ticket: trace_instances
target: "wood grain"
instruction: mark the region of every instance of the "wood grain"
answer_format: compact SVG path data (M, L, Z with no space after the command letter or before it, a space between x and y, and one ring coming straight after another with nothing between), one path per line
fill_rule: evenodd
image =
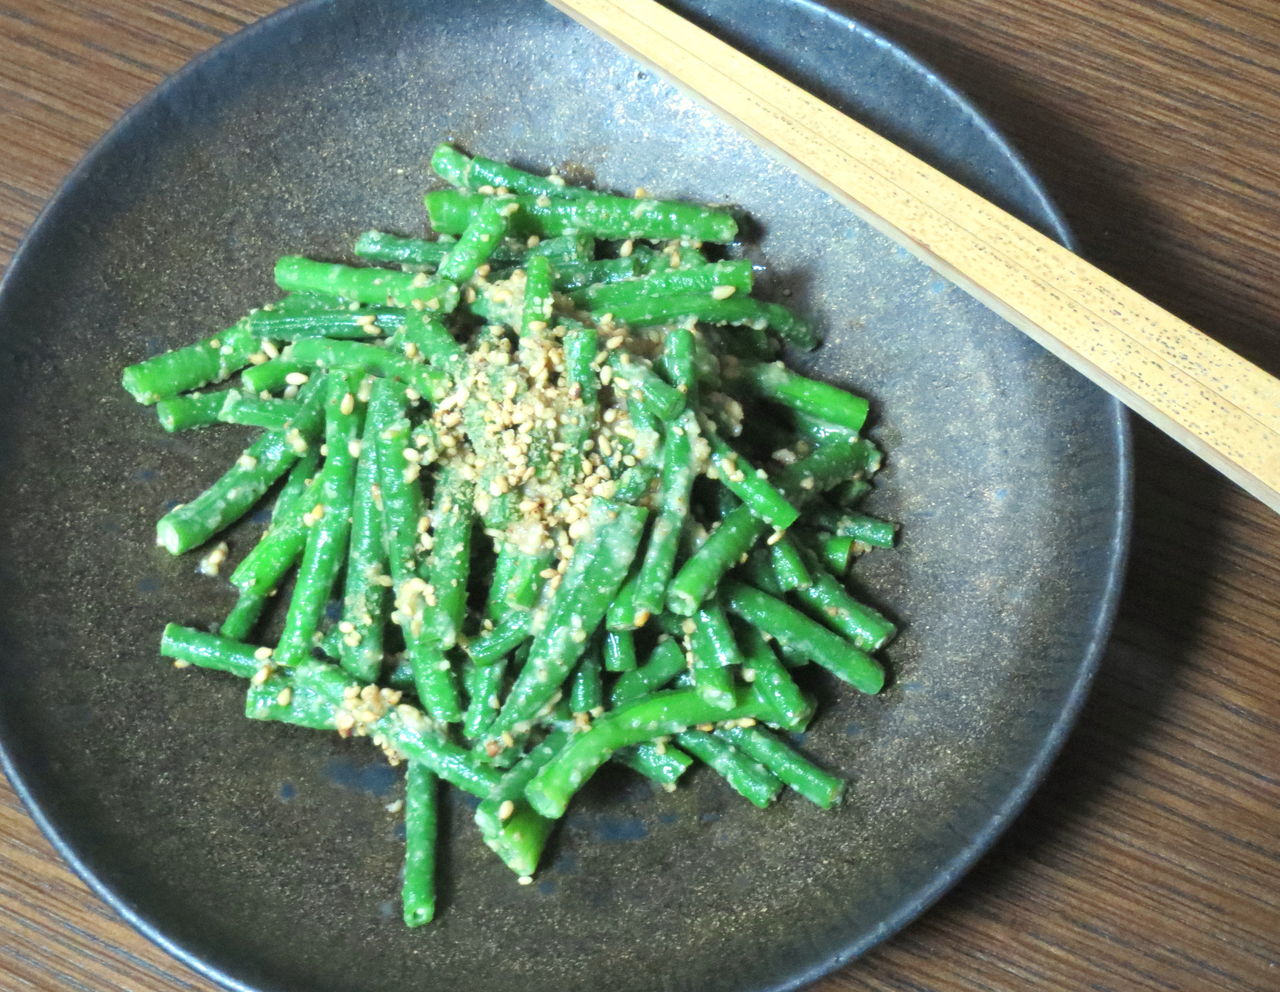
M1010 992L1051 990L1276 992L1280 980L1280 520L1156 431L1137 422L1137 524L1130 572L1115 636L1084 717L1042 791L989 857L919 922L817 988L825 992ZM1091 261L1275 375L1280 366L1280 6L1264 0L827 0L901 41L969 93L1026 155L1064 209ZM167 74L235 28L282 5L269 0L0 0L0 263L63 176L118 115ZM127 929L62 866L7 788L0 787L0 990L147 992L213 988Z
M654 0L550 0L555 5L726 115L738 128L774 152L865 220L1276 510L1280 513L1280 381L979 195Z

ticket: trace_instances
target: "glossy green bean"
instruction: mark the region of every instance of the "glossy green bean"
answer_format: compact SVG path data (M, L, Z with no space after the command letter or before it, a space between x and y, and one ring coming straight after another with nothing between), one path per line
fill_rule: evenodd
M390 269L362 268L332 263L319 262L296 256L284 256L277 261L274 272L276 283L283 289L291 291L314 291L365 304L387 304L404 307L420 305L433 312L450 313L456 308L459 298L457 286L446 279L432 279L420 274L407 273Z
M715 735L729 742L767 769L786 785L823 809L829 809L839 801L845 790L845 781L825 771L773 735L758 727L735 727L716 730Z
M229 673L244 678L250 678L264 665L264 659L258 656L259 647L228 638L172 623L165 625L161 640L160 654L179 662Z
M699 241L725 243L735 239L738 225L727 212L681 202L629 198L593 193L587 196L568 198L522 195L514 197L521 210L511 218L511 232L518 235L552 235L584 233L607 239L637 238L660 239L686 238ZM483 199L481 195L441 190L428 193L423 198L433 227L439 232L455 234L464 229L471 215Z
M404 809L406 839L401 894L402 916L406 925L412 927L420 926L432 920L436 910L436 889L435 885L438 827L438 784L436 776L421 764L410 762L406 769Z
M727 740L699 730L684 730L674 737L680 747L718 772L733 789L757 807L766 808L775 800L784 785L778 777Z
M351 511L356 471L356 458L351 448L359 437L361 418L350 377L343 372L330 373L326 384L325 419L325 442L327 450L318 503L312 511L313 522L309 529L296 584L276 651L276 658L281 664L296 665L307 657L341 570L346 561L351 527Z
M607 631L602 640L603 663L604 669L609 672L629 672L637 667L636 651L633 634L629 631Z
M247 364L258 349L258 338L249 330L247 322L243 320L232 327L211 336L196 344L166 352L125 368L122 374L122 385L139 403L149 404L213 383L222 381Z
M219 415L226 395L223 391L210 393L195 393L162 399L155 403L157 419L165 431L171 433L209 425L219 421Z
M789 649L818 664L861 691L870 694L878 693L884 686L884 670L876 660L852 644L781 601L744 583L729 580L724 589L725 602L729 609Z
M320 428L321 393L316 392L302 408L287 431L267 433L252 444L220 478L196 498L171 510L156 525L157 543L176 556L200 545L245 514L306 450Z
M528 661L517 678L494 726L495 732L511 731L533 720L557 692L585 648L586 641L603 618L606 608L625 578L639 542L648 512L643 508L608 500L596 499L588 512L588 533L575 545L575 552L547 611L545 623L535 634Z
M706 702L694 690L677 690L654 693L609 712L594 721L589 729L575 735L533 778L525 790L525 797L536 811L549 818L562 817L572 795L620 748L645 742L699 725L725 719L755 716L760 706L745 689L739 689L735 708L726 711Z
M358 458L353 488L351 532L343 593L343 617L339 628L342 635L338 647L340 663L353 677L365 682L375 682L380 671L384 650L384 630L387 619L387 588L382 582L387 573L386 553L382 532L382 512L379 501L376 427L370 422L366 423L357 449Z

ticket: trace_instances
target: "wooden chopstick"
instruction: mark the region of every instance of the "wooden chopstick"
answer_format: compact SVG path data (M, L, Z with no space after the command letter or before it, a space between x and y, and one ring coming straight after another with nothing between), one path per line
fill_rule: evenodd
M988 201L653 0L549 0L555 6L613 42L717 110L757 142L776 153L863 218L1280 513L1280 381Z

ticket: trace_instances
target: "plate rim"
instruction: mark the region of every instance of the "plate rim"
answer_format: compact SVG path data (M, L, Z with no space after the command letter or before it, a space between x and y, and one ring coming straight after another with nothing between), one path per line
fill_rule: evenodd
M1116 500L1104 577L1098 588L1100 607L1093 619L1086 647L1060 711L1008 793L956 855L900 903L899 909L875 927L805 969L773 984L755 987L751 992L796 992L858 958L902 930L936 903L991 849L1022 812L1051 769L1076 725L1108 644L1117 615L1131 551L1134 492L1134 462L1130 413L1116 398L1103 395L1103 403L1108 406L1117 457L1113 468ZM134 122L225 50L333 0L297 0L232 32L161 80L111 124L60 181L27 229L0 279L0 301L25 267L26 255L33 254L61 200L124 136ZM9 729L0 710L0 766L33 821L61 859L88 888L134 930L193 971L232 992L268 992L269 986L245 984L166 934L161 924L147 917L100 877L45 811L11 754ZM1060 209L1024 157L970 96L902 43L846 13L816 0L777 0L830 20L891 52L946 99L1005 158L1043 216L1050 235L1074 253L1080 249Z

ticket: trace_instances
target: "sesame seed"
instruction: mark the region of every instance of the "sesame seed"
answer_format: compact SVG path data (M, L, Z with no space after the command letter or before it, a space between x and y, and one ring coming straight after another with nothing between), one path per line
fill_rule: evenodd
M724 300L729 298L735 294L736 290L736 286L730 285L718 285L712 289L711 294L712 298L716 300Z
M295 371L288 373L285 377L285 382L290 385L299 386L306 384L309 380L309 375L302 372Z

